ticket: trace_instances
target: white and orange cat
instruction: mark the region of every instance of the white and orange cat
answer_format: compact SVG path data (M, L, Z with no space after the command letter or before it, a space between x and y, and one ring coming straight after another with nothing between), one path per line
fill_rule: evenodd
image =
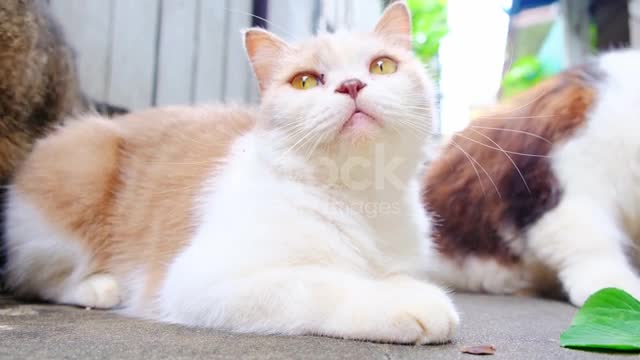
M396 2L387 9L372 33L323 35L299 44L288 44L265 30L251 29L244 34L246 49L261 88L262 100L259 111L228 107L177 107L136 112L112 121L92 115L71 123L40 142L15 177L9 191L6 226L8 261L6 272L9 285L18 294L60 303L99 308L118 308L122 313L164 321L241 332L289 334L317 334L346 338L403 343L438 343L450 340L458 324L458 314L446 293L436 286L413 279L420 273L431 248L426 239L430 229L417 189L433 110L430 83L420 62L411 54L410 15L405 4Z

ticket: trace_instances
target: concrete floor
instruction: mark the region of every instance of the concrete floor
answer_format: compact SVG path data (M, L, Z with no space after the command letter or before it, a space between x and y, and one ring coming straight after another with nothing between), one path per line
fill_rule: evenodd
M454 296L462 315L462 326L453 344L437 346L409 346L381 344L316 337L290 337L243 335L232 334L206 329L195 329L124 318L107 312L41 304L22 304L0 295L0 359L118 359L129 358L152 359L306 359L454 359L475 357L458 352L461 346L493 344L497 349L494 359L574 359L639 357L636 355L612 355L564 349L559 346L559 335L569 324L576 309L564 303L537 299L516 297L496 297L464 294Z

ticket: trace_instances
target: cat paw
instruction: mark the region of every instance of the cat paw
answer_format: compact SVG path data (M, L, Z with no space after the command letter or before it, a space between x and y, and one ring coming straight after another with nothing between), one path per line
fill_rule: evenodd
M439 344L448 342L452 339L459 324L459 316L452 302L447 298L434 298L424 299L417 298L410 303L402 304L394 311L398 312L390 318L391 324L397 324L395 330L398 332L392 336L400 340L399 343L409 343L418 345L429 344Z
M349 315L342 314L339 323L333 323L342 337L382 342L420 345L445 343L451 340L457 329L459 322L459 316L452 302L446 293L435 286L412 280L384 284L374 293L364 297L360 303L355 304Z
M567 292L571 303L576 306L579 307L583 306L587 299L592 295L602 289L607 288L618 288L623 290L638 299L640 299L640 278L633 274L617 274L609 273L611 274L602 274L596 277L588 277L583 280L574 282L574 283L567 286Z
M114 277L107 274L96 274L90 276L79 283L73 292L71 303L78 306L102 309L108 309L117 306L121 300L119 287Z

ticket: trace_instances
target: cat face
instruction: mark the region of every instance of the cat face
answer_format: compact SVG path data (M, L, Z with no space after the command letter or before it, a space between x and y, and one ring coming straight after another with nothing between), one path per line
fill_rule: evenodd
M290 45L264 30L254 29L246 33L246 47L262 91L262 110L264 125L268 128L283 131L286 144L309 152L323 147L320 145L378 143L400 136L407 141L412 138L422 142L429 132L432 107L429 82L422 65L411 52L409 11L403 3L394 3L385 12L373 32L325 34L299 44Z

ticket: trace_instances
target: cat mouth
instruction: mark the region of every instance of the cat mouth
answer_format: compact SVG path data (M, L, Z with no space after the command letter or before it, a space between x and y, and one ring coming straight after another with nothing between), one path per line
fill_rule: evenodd
M356 108L354 111L344 123L341 128L341 132L348 130L357 130L355 131L364 130L374 127L382 127L378 120L368 114L360 109Z

